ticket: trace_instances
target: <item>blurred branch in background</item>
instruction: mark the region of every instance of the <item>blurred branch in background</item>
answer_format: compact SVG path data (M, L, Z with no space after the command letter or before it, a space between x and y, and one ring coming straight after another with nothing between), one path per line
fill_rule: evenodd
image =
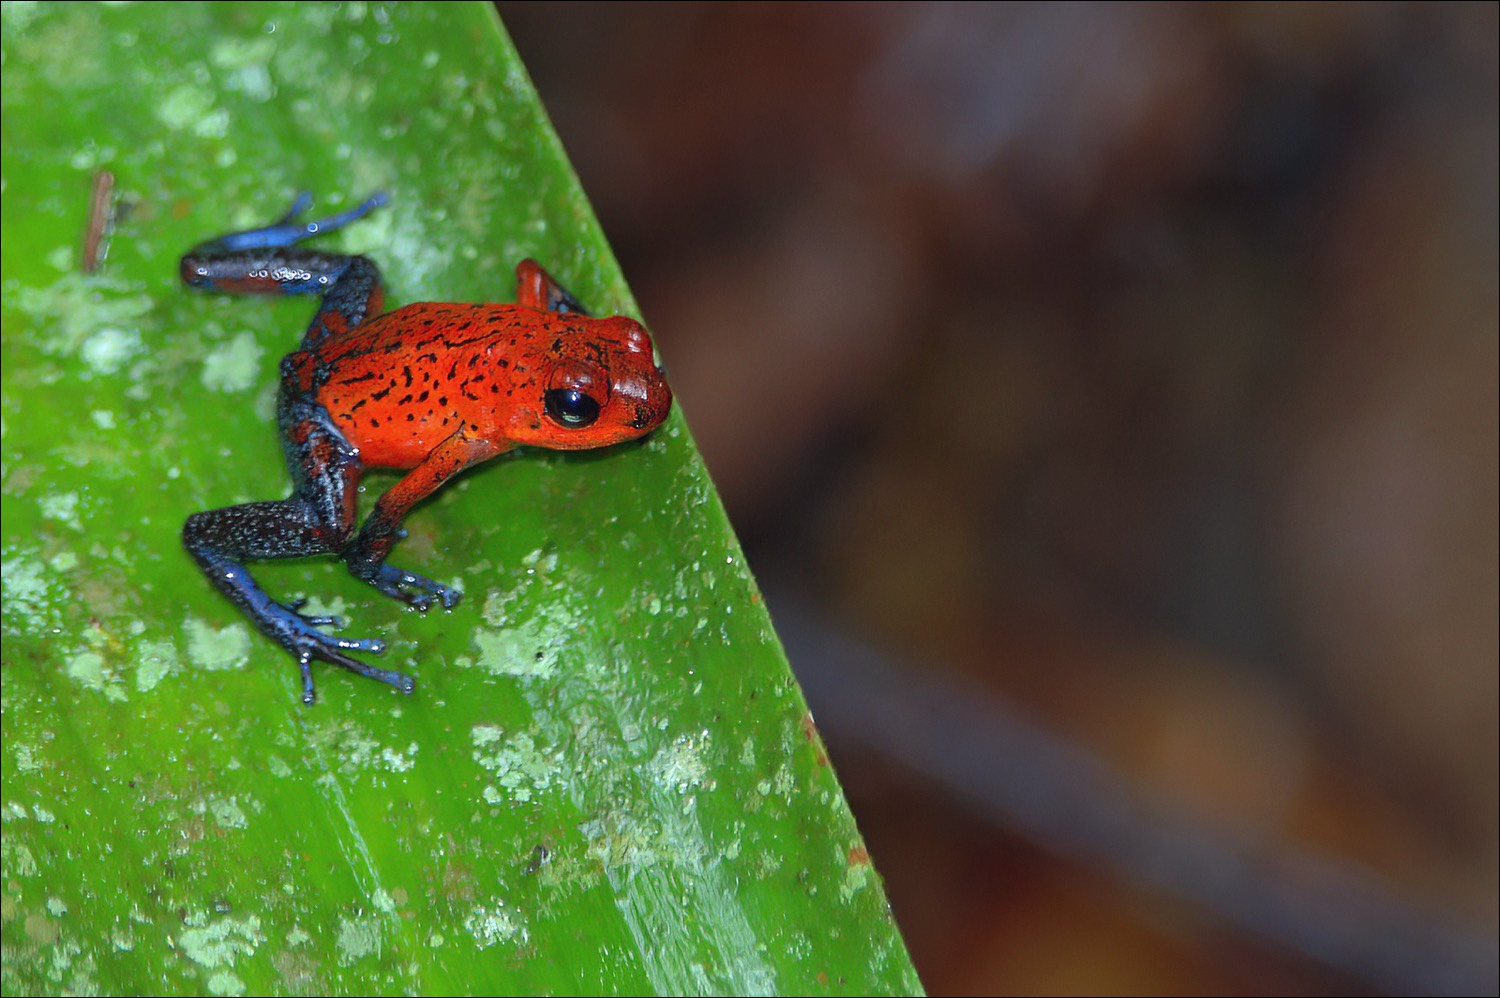
M932 779L989 820L1064 858L1099 866L1109 876L1175 895L1278 945L1293 949L1374 989L1395 994L1486 994L1500 989L1495 943L1481 930L1400 899L1379 876L1348 861L1305 853L1286 843L1235 845L1235 829L1216 829L1181 805L1136 787L1097 756L1043 729L974 683L947 675L948 669L896 664L874 649L846 637L802 608L804 603L773 591L767 601L815 716L829 741L850 751L869 751Z

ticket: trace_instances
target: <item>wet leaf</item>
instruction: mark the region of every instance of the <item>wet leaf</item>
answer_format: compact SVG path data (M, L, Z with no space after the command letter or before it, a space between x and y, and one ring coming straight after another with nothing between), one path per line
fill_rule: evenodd
M527 79L488 5L8 4L4 5L3 179L4 803L3 871L4 986L6 993L870 993L919 989L867 855L680 411L647 442L591 454L520 453L470 473L415 512L394 560L467 591L453 611L406 612L324 558L256 566L268 590L347 617L349 633L388 641L386 663L418 677L413 697L325 667L316 672L321 703L303 708L296 665L212 590L179 547L180 524L191 511L285 494L286 478L271 418L277 365L312 313L308 299L253 300L194 294L177 284L176 257L199 239L276 218L302 188L329 210L384 189L393 203L327 241L381 262L394 300L509 300L515 261L535 256L598 313L635 307ZM98 272L79 269L93 175L113 172L118 216ZM394 478L374 476L366 503Z

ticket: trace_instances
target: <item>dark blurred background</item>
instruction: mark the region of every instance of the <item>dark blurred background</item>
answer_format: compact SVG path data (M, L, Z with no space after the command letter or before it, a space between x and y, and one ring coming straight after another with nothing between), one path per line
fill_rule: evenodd
M1494 991L1497 917L1498 373L1500 369L1496 5L499 4L653 329L690 423L764 588L925 984L933 993L1300 993Z

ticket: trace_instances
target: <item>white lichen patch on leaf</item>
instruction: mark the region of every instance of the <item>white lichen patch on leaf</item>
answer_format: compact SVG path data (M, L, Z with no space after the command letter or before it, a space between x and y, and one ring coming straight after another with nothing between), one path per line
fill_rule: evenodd
M241 979L230 970L220 970L209 977L206 983L208 993L219 998L235 998L246 993L247 987Z
M63 672L73 681L86 689L103 694L106 699L117 702L127 700L128 696L119 672L114 663L113 636L98 624L91 624L83 634L89 646L69 653L63 663Z
M521 802L530 802L536 793L553 787L563 776L563 751L547 752L538 748L532 736L524 732L507 735L496 725L480 724L473 727L470 735L475 748L471 756L477 764L491 774L493 783L480 792L487 803L497 803L503 798Z
M215 822L219 827L229 829L242 829L248 826L248 818L234 797L229 798L215 797L206 802L207 812L212 815Z
M276 90L268 66L278 47L275 39L269 35L256 38L244 38L224 39L216 42L209 52L210 61L224 73L223 84L225 90L240 93L257 102L265 102L274 97Z
M705 730L691 735L681 735L657 752L648 765L649 774L663 787L681 794L693 789L712 788L712 781L708 779L708 765L704 756L711 743L710 733Z
M791 766L784 760L779 766L771 778L758 781L754 790L763 797L779 796L789 801L795 789L795 776Z
M338 768L343 774L351 776L363 770L382 770L392 773L404 773L414 769L420 745L413 740L402 749L381 745L380 740L350 717L334 723L313 729L311 735L313 743L332 754L338 761Z
M77 492L70 491L62 493L53 493L42 496L37 500L38 510L43 518L58 522L79 530L81 525L78 515L78 506L80 498Z
M627 812L617 810L606 813L597 819L582 823L578 827L589 843L589 853L607 869L624 869L636 873L654 866L662 860L658 845L659 835L657 830L645 825Z
M134 950L136 943L136 938L133 930L128 926L121 927L117 926L110 933L110 943L117 951L126 952Z
M156 118L169 129L176 131L188 130L200 138L221 138L228 134L229 115L223 108L214 109L214 94L210 89L192 84L184 84L174 88L163 96L156 107Z
M157 304L151 294L131 293L136 287L111 277L74 271L63 275L46 287L6 287L7 302L27 317L22 326L31 342L50 355L68 355L81 350L85 342L103 333L113 334L121 330L139 331ZM138 340L111 341L107 339L96 346L97 359L110 366L119 349L141 341L140 332L134 332ZM107 373L94 364L89 364L92 373Z
M564 634L558 630L555 622L529 621L525 624L501 630L479 628L474 633L474 644L478 652L476 664L490 674L539 679L548 679L556 673L561 653L568 647Z
M172 642L165 640L147 640L141 642L136 652L136 689L141 692L150 692L166 677L181 670L176 647Z
M535 549L522 559L518 581L509 591L490 590L480 613L488 627L475 629L473 642L478 654L474 664L493 675L547 679L556 673L564 655L576 647L579 633L588 615L575 605L575 587L552 576L558 566L558 554ZM522 617L534 598L544 600L548 608L546 615Z
M500 742L504 737L504 730L497 725L489 724L477 724L471 730L471 740L476 747L485 747Z
M856 893L869 885L872 879L872 867L866 855L866 859L861 862L847 862L839 889L841 902L848 903Z
M504 902L494 898L490 905L477 905L465 919L464 926L480 949L485 949L499 942L509 940L525 943L530 935L515 915L505 909Z
M178 948L190 959L204 968L232 967L238 958L252 956L260 943L265 941L258 916L250 915L241 919L225 916L185 930L177 937Z
M404 753L388 747L382 747L380 754L380 760L386 770L395 773L401 773L409 771L415 767L415 758L420 746L415 742L410 742Z
M219 630L197 617L190 617L183 623L188 642L188 658L195 667L210 671L223 671L243 668L248 662L250 649L250 632L243 622L233 622Z
M67 661L65 670L69 678L89 689L100 690L104 688L108 678L105 673L103 656L93 651L84 651L71 656Z
M14 764L18 772L29 774L34 773L43 768L44 763L39 757L40 753L36 747L29 743L11 741L8 746L14 758Z
M145 350L140 333L136 329L103 328L83 341L79 349L79 357L93 374L104 376L117 373L134 357Z
M347 966L369 956L379 956L382 943L380 926L375 919L351 919L341 918L336 946L341 964Z
M67 597L66 589L51 573L45 563L32 552L13 549L6 552L0 571L0 585L3 589L3 617L8 631L31 634L41 633L58 625Z
M242 392L250 390L261 383L260 363L264 352L253 333L244 330L227 343L214 348L205 357L201 380L205 388L221 392Z

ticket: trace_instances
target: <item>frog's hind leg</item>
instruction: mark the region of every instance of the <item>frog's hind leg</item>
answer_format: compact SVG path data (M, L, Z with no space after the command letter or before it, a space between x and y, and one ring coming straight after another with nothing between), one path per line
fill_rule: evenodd
M297 657L303 678L303 701L310 704L316 699L310 663L318 659L411 693L415 682L404 673L372 667L344 653L348 651L383 653L386 644L378 639L351 640L324 634L318 626L339 624L335 618L303 615L300 602L286 605L273 600L259 587L244 565L248 561L281 559L343 552L354 532L356 496L361 473L356 452L332 424L325 408L299 395L283 396L281 417L294 481L293 495L285 500L250 503L196 513L187 519L183 533L184 545L214 585L249 616L262 631Z
M300 613L301 602L286 605L274 601L261 589L245 567L245 561L327 554L331 549L318 540L319 529L308 519L306 507L294 498L280 501L252 503L195 513L188 519L183 532L184 544L210 580L254 621L262 631L297 657L303 678L303 701L312 704L316 698L310 664L316 658L411 693L415 681L403 673L374 667L346 655L344 651L383 652L386 644L378 639L352 640L325 634L317 626L339 623L336 618L311 616ZM276 537L270 544L260 539Z
M342 213L308 222L296 221L312 203L310 195L300 193L285 216L267 226L220 236L194 246L180 260L181 279L190 286L202 290L241 294L295 295L318 294L325 298L302 340L303 350L315 349L327 336L355 327L370 314L379 312L383 304L383 286L377 265L364 256L327 253L296 247L299 242L343 227L388 203L387 195L378 193Z

